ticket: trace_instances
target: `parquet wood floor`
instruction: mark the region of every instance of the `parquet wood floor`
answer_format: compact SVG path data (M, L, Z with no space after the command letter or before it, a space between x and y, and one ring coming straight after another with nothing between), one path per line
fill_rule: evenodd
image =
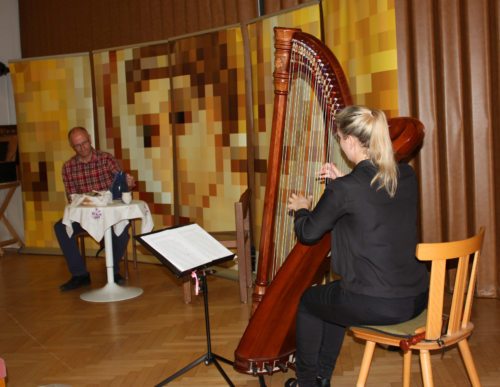
M63 258L59 256L23 255L8 250L0 260L0 355L6 362L8 375L7 387L57 386L153 386L206 352L203 300L198 296L190 306L183 303L181 282L162 266L150 264L139 264L139 272L131 271L130 284L144 288L144 294L135 299L112 303L90 303L80 300L80 290L60 294L58 287L68 276ZM249 306L240 304L237 282L209 276L209 301L213 352L230 360L249 318ZM473 317L477 328L470 342L483 386L500 386L500 301L491 299L479 299L475 301ZM401 386L401 354L377 348L368 381L369 386ZM453 348L445 353L441 360L441 354L433 354L433 368L436 386L470 386L457 348ZM354 386L364 346L347 336L331 384L337 386ZM176 386L222 386L227 385L215 367L201 364L169 385ZM105 284L104 262L102 258L88 261L93 289ZM221 363L236 386L259 387L257 378L238 373L229 366ZM268 387L281 386L292 372L265 377ZM421 386L418 356L413 356L412 386Z

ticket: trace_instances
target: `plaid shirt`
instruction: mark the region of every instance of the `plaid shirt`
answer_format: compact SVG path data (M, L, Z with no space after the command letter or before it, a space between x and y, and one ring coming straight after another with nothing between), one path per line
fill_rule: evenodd
M91 192L94 190L99 191L109 190L113 182L115 174L121 169L116 159L111 154L93 149L91 160L86 163L80 161L77 155L73 156L71 159L64 163L62 170L62 176L68 201L71 194L81 194Z

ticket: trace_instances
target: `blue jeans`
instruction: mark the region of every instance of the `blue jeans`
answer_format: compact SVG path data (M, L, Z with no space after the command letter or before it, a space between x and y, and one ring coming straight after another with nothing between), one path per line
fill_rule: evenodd
M83 230L80 224L76 222L72 222L73 229L73 233L71 237L68 236L65 225L63 224L62 219L55 223L54 228L55 234L66 260L68 268L72 276L78 276L88 274L84 260L80 253L75 235ZM121 260L125 253L129 238L129 224L118 237L115 233L113 229L112 234L113 254L114 264L114 274L119 273L120 268L119 265Z
M317 386L315 379L319 376L330 380L341 348L347 327L357 325L382 325L399 323L410 319L421 313L427 304L427 292L416 297L387 299L352 293L341 288L339 280L327 284L315 286L310 288L304 292L299 305L296 322L296 339L297 343L296 360L296 370L299 387Z

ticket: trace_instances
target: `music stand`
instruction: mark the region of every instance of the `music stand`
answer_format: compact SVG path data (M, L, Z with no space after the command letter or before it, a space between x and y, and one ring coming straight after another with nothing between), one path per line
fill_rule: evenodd
M220 243L197 224L174 227L135 236L137 240L149 250L178 277L191 273L197 274L203 295L205 320L207 352L201 356L159 383L155 387L164 386L203 362L208 366L213 363L228 385L234 387L234 385L218 362L220 361L233 366L233 362L212 352L208 300L207 274L214 272L205 269L215 264L226 261L234 258L234 254Z

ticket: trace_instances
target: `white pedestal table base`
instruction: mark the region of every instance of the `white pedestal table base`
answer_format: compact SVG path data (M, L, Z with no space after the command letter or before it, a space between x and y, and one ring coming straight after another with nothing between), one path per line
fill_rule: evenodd
M112 241L112 231L110 226L105 232L104 236L105 248L105 255L107 274L107 284L102 288L89 291L81 294L80 298L85 301L94 302L106 302L121 301L137 297L143 293L143 289L135 287L118 286L114 281L114 271L113 266L114 262L113 258Z
M135 287L123 287L118 285L114 283L108 283L102 288L94 290L89 291L81 294L80 298L85 301L94 302L106 302L121 301L137 297L143 293L143 289Z

